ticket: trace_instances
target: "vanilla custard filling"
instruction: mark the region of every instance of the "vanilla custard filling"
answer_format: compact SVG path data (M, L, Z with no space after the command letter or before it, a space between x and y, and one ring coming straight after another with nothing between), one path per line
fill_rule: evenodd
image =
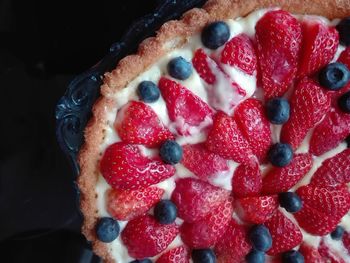
M101 155L105 151L106 147L121 140L113 127L114 121L118 110L129 101L138 99L136 92L137 86L141 81L148 80L157 84L161 76L168 76L166 68L167 64L172 58L181 56L188 61L192 60L195 50L202 48L208 54L218 56L221 52L223 47L213 51L205 48L200 41L200 34L190 38L187 44L166 54L147 70L136 78L124 89L113 95L116 107L108 113L104 140L100 147ZM235 94L227 95L227 83L221 80L223 74L215 74L217 81L213 86L204 82L194 69L192 75L185 81L176 80L201 98L204 102L209 103L208 90L214 88L219 101L214 107L232 115L232 110L226 102L228 98L235 102ZM227 75L244 89L246 93L245 99L252 96L262 99L262 91L256 87L256 72L252 76L245 73L236 68L226 65L220 64ZM268 10L260 9L243 18L231 19L224 21L229 25L232 38L243 32L253 39L255 32L255 26L257 22ZM164 189L164 199L169 199L175 187L175 179L196 176L181 164L175 164L176 172L174 176L157 184L157 187ZM308 173L292 190L309 183L314 173L324 160L332 157L346 148L346 143L341 143L338 147L318 157L314 157L313 167ZM111 188L100 174L96 187L98 217L110 216L106 209L106 191ZM134 259L129 256L120 236L111 243L106 244L112 257L119 263L128 263ZM231 180L238 163L228 160L229 170L216 175L209 182L215 185L231 191ZM168 116L165 102L161 96L156 102L148 104L155 112L163 123L169 128L171 132L176 133L175 125L170 120ZM191 127L190 136L179 136L176 140L180 145L200 143L206 141L206 135L197 128ZM350 262L350 257L341 241L335 241L328 237L325 242L348 262ZM301 228L304 237L304 241L312 245L317 245L321 238L307 233ZM281 129L281 125L271 125L272 139L274 143L279 141ZM296 152L300 153L308 151L311 132L310 132ZM144 146L140 146L142 153L147 156L153 156L158 153L156 149L148 149ZM346 215L340 223L346 230L350 232L350 215ZM179 234L167 249L173 248L183 244ZM323 17L315 17L330 25L335 25L339 20L330 21ZM338 49L333 61L337 59L344 47L339 45ZM260 166L263 174L268 171L271 165ZM127 223L126 221L119 221L121 232ZM311 16L295 15L299 20L306 19ZM288 213L281 209L284 213L297 224L296 220ZM176 223L181 224L182 220L177 218ZM154 256L151 260L157 260ZM214 74L216 69L212 68ZM233 217L237 219L235 213ZM211 123L203 123L207 125Z

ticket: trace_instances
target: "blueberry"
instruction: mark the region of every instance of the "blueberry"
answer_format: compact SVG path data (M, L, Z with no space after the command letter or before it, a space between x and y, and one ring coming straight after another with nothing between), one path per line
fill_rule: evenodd
M303 255L299 252L294 250L291 250L282 254L282 262L285 263L304 263L304 259Z
M347 144L347 147L350 148L350 135L348 136L347 137L345 140Z
M330 233L332 239L337 240L341 240L343 236L344 232L344 228L341 226L337 226L333 232L331 232L331 235Z
M289 212L294 213L299 211L302 207L302 202L300 198L296 193L292 192L283 192L279 194L279 200L280 206L284 208Z
M172 201L168 200L161 200L161 201L157 203L154 209L154 216L157 221L162 224L170 224L174 222L177 216L177 208L175 204Z
M266 104L266 111L267 117L270 121L271 123L276 124L281 124L285 123L289 119L290 113L290 106L287 100L282 98L277 98L269 100Z
M250 229L249 234L249 238L254 249L264 252L271 248L272 244L272 238L268 228L263 225L255 225Z
M185 79L189 78L192 73L192 65L182 57L177 57L175 58L174 58L168 63L167 68L169 75L174 78L181 80L185 80Z
M336 27L337 31L338 29L340 40L340 42L346 46L350 45L350 17L349 17L342 19Z
M289 144L283 143L277 143L273 145L272 145L269 151L268 156L271 163L275 166L279 167L283 167L289 164L291 161L293 157L293 152L292 148Z
M336 63L331 63L326 66L322 69L321 70L318 77L319 78L319 82L324 88L335 91L340 89L346 85L349 81L350 77L350 73L349 70L346 65L343 64L338 62L334 62Z
M171 164L175 164L179 162L182 159L183 153L182 147L175 141L171 140L166 140L161 146L159 151L161 159L166 163Z
M225 22L220 21L209 24L205 27L202 32L201 37L202 42L204 46L210 49L216 49L221 46L225 44L228 40L230 36L230 30L228 26Z
M192 257L193 263L215 263L216 261L216 257L212 249L196 249L192 250Z
M154 102L158 100L160 96L160 92L159 89L156 84L150 81L142 81L138 86L137 91L138 95L142 101L147 102L145 103L150 103Z
M338 99L338 105L341 110L346 113L350 113L350 91L349 91L345 93Z
M151 263L153 262L149 259L142 259L140 260L134 260L129 263Z
M120 230L120 228L118 222L112 218L108 217L103 217L105 218L100 218L96 226L96 234L98 239L103 242L108 243L112 242L114 240L118 237Z
M252 249L246 256L245 258L247 262L248 263L264 263L265 261L265 253L257 250Z

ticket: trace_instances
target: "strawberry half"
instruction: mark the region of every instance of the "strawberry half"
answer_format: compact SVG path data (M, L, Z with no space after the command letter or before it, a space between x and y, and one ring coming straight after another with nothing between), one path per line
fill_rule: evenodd
M147 215L145 216L136 218L136 219L129 221L124 229L121 234L122 241L128 250L128 254L132 257L137 259L141 259L157 255L166 249L169 245L175 238L179 231L177 224L161 224L156 221L152 216Z
M123 142L118 142L111 145L106 149L104 154L100 163L100 171L105 179L114 189L133 190L148 187L149 185L156 184L174 175L175 173L175 168L171 165L165 164L157 160L152 160L142 155L139 149L136 145L130 145Z
M301 48L301 40L302 36L300 23L292 15L285 11L278 10L268 12L258 21L255 28L256 32L257 52L261 71L263 88L266 98L279 97L285 93L295 77L297 70L297 65Z
M210 84L214 84L216 81L216 77L214 73L212 72L212 68L216 68L218 67L216 63L211 59L207 56L203 49L199 49L195 51L192 61L193 66L199 75L206 83ZM211 64L210 66L208 65Z
M262 186L262 193L267 194L277 194L281 192L286 192L300 181L310 170L313 164L313 160L311 154L306 153L304 154L296 154L293 158L290 164L284 167L278 168L280 167L273 167L267 174L263 179Z
M144 214L152 207L161 200L164 190L156 187L150 187L131 191L119 190L111 190L107 192L107 210L115 219L119 220L128 221Z
M307 263L325 263L321 255L319 254L318 249L312 246L307 244L308 243L303 242L300 247L299 250L299 251L304 257L304 262Z
M258 163L252 163L249 165L241 164L235 169L234 174L232 180L232 192L234 196L239 198L252 196L256 196L260 193L262 186L262 178Z
M321 244L320 244L318 249L319 253L323 258L325 262L336 263L346 263L346 261L342 259L342 257L335 251L326 245L324 241L321 241Z
M181 246L172 249L164 253L157 259L155 263L189 263L189 254L188 250L185 246Z
M350 232L345 232L343 236L342 241L344 246L347 250L350 255Z
M155 147L159 146L162 142L168 139L174 139L173 135L170 132L161 122L156 114L151 107L147 105L142 102L134 101L130 101L118 111L114 126L118 134L123 141L127 143L134 144L142 144L151 147Z

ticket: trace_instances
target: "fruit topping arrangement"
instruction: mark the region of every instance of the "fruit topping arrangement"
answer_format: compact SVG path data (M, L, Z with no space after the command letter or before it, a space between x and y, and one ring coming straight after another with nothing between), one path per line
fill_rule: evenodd
M179 263L242 263L282 262L289 263L304 263L350 262L350 227L343 222L350 209L350 149L346 149L345 141L350 142L350 45L350 34L350 18L342 20L336 27L315 16L294 16L282 10L267 11L257 22L254 35L232 32L228 23L220 21L207 25L201 33L202 48L194 50L192 59L187 60L179 55L169 59L165 72L157 82L146 80L139 83L136 92L140 100L130 100L118 110L113 127L120 140L108 146L101 158L99 169L110 188L105 194L106 208L110 216L98 219L95 236L103 243L120 242L134 262ZM191 89L191 79L195 76L208 96L204 97ZM157 112L151 105L161 99L167 112ZM254 83L254 89L246 87L241 77ZM163 123L160 114L167 114L169 123Z

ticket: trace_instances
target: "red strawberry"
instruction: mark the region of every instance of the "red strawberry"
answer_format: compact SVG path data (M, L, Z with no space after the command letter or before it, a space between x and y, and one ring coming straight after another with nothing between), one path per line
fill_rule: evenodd
M243 226L239 225L231 218L229 225L224 234L218 241L214 249L215 253L217 257L217 263L241 263L250 250L251 246L248 239L246 230Z
M213 153L206 149L204 143L197 144L189 144L183 146L183 157L181 163L198 177L206 182L211 177L216 175L221 172L227 171L228 169L227 161L218 155Z
M199 49L195 51L194 56L192 60L193 67L194 67L200 76L206 83L210 84L214 84L216 81L216 77L214 73L212 72L211 68L213 68L218 67L216 63L206 55L203 49ZM211 64L210 66L208 65Z
M306 153L304 154L296 154L290 164L284 167L278 168L280 167L273 167L267 174L263 179L262 186L262 192L265 194L276 194L282 192L286 192L300 181L304 176L304 175L308 173L312 167L313 161L311 154Z
M243 134L249 143L252 150L255 155L262 161L266 159L266 156L271 144L271 137L270 124L264 113L264 108L262 104L259 100L251 98L246 100L236 107L234 117Z
M165 190L155 187L149 187L141 189L129 191L121 190L112 190L108 191L107 196L107 210L115 219L119 220L128 221L144 214L159 201L160 201Z
M133 258L142 259L147 257L151 257L157 255L166 249L170 243L174 240L177 235L179 231L177 224L161 224L156 221L152 216L147 215L145 216L136 218L136 219L129 221L124 229L121 234L122 241L128 250L128 254Z
M213 126L209 132L208 137L206 143L207 148L211 151L227 159L232 159L237 162L242 163L249 163L251 158L252 154L249 144L244 137L240 130L239 130L237 122L231 117L222 112L218 112L214 117L214 121Z
M302 234L300 230L291 220L284 216L282 212L276 210L276 213L266 222L264 224L269 230L272 237L272 247L267 252L267 254L272 255L276 255L282 252L288 251L301 243L303 238Z
M350 232L345 232L343 236L342 241L344 246L348 251L349 255L350 253Z
M236 202L237 212L241 219L247 222L255 224L261 224L265 222L272 217L279 205L277 196L276 195L272 196L249 197L238 199Z
M333 108L325 117L320 124L318 124L314 130L310 141L310 145L309 152L317 156L321 155L326 152L338 146L350 133L350 114L345 113L339 110Z
M346 263L346 261L342 259L340 255L335 251L330 248L322 241L318 249L319 253L324 259L325 262L330 263Z
M325 160L312 177L311 184L316 186L323 187L329 187L341 185L350 182L350 149L346 149L329 159Z
M291 98L290 104L291 106L291 116L287 123L283 126L281 134L281 140L290 144L296 150L305 137L308 131L315 126L330 109L330 98L323 89L310 79L305 78L297 85Z
M303 38L303 42L301 54L300 58L301 58L299 69L299 77L309 76L315 73L320 69L329 63L333 58L335 54L339 44L339 36L337 31L334 27L330 27L326 25L318 19L311 20L313 19L309 18L302 23Z
M235 169L234 174L232 180L232 191L235 197L239 197L239 198L243 197L256 196L260 193L262 185L262 178L258 163L253 163L249 165L241 164Z
M285 11L279 10L266 13L257 23L255 28L256 32L257 51L259 60L262 77L262 83L266 98L278 97L284 94L295 77L296 76L298 59L301 47L301 26L297 19Z
M172 249L162 254L156 261L156 263L189 263L189 253L186 247L185 246L181 246Z
M251 75L257 70L257 60L252 42L247 35L243 34L239 34L233 38L228 42L226 44L221 54L221 60L220 58L221 63L236 67L248 74Z
M165 164L157 160L152 160L142 155L139 149L136 145L130 145L123 142L118 142L111 145L106 149L104 154L100 163L100 170L103 176L112 187L116 189L133 190L147 187L147 186L158 183L174 175L176 169L171 165Z
M304 242L305 243L302 243L299 249L299 251L304 257L304 262L307 263L325 263L318 251L317 248L314 247Z
M343 51L342 51L337 61L342 63L345 64L350 70L350 47L348 47Z
M181 233L181 237L184 243L190 247L198 249L201 248L207 248L215 245L216 243L226 231L229 223L232 218L233 209L232 204L232 200L230 199L224 203L212 210L210 214L198 221L191 223L185 222L182 224L180 229Z
M155 147L157 146L167 139L173 139L174 137L170 132L161 122L156 114L151 107L141 102L135 101L131 101L124 106L118 111L114 126L120 137L124 142L132 144L143 144L150 147Z
M179 133L185 135L190 133L190 128L194 126L197 127L205 121L210 125L213 112L211 108L203 101L189 90L178 83L169 79L162 77L159 82L159 87L166 104L170 120L176 123L176 127Z
M198 220L202 218L212 211L215 207L216 208L222 204L229 198L230 192L226 190L212 185L206 182L197 179L191 178L184 178L176 181L176 186L172 194L171 199L176 205L178 209L178 216L183 219L187 222L193 222Z

